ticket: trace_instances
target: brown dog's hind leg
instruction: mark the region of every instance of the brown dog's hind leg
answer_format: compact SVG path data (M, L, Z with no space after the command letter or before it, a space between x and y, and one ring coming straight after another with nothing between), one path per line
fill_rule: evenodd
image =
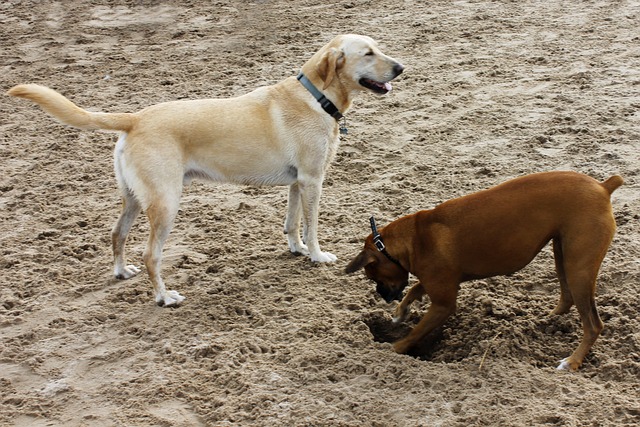
M458 287L458 283L452 282L445 284L441 282L433 285L428 285L426 291L430 298L431 303L426 313L420 321L406 337L394 343L394 350L398 353L405 354L420 341L426 337L431 332L443 324L449 316L455 312ZM413 291L413 287L410 292Z
M560 299L557 306L550 314L553 315L558 315L568 313L573 303L573 299L569 290L567 282L564 264L564 256L562 250L562 245L559 238L554 238L553 243L554 257L557 275L560 283Z
M562 361L558 367L559 370L577 370L595 342L603 329L604 325L599 316L595 302L593 289L595 288L595 278L590 278L585 276L581 278L576 278L576 289L572 289L572 293L581 318L583 329L583 337L581 342L577 349L567 358Z
M590 234L582 233L571 240L571 245L564 241L563 248L565 273L568 288L581 319L583 328L583 338L577 349L567 358L562 361L557 368L561 370L577 370L580 366L601 332L604 326L598 314L595 301L596 279L600 266L612 237L615 225L612 225L612 229L609 234L604 226Z

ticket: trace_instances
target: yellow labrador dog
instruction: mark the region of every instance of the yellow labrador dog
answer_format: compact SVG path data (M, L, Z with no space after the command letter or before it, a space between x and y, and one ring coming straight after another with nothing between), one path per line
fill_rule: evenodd
M14 86L7 94L36 102L45 111L65 124L89 130L104 129L122 132L115 148L115 172L123 198L123 210L112 231L115 277L126 280L140 272L139 268L125 263L124 247L130 228L141 210L145 210L150 223L150 234L143 257L159 305L170 306L180 304L185 298L174 290L167 290L160 275L162 249L178 211L183 184L195 178L255 185L289 185L288 209L284 226L291 252L309 255L314 262L332 262L337 259L333 254L321 251L317 236L319 199L325 173L335 154L339 141L339 119L349 110L354 94L365 89L382 95L392 89L389 82L403 72L403 65L381 52L374 40L365 36L349 34L335 37L304 64L299 75L235 98L167 102L151 106L135 113L106 113L85 111L52 89L34 84ZM304 222L302 240L300 233L301 218Z

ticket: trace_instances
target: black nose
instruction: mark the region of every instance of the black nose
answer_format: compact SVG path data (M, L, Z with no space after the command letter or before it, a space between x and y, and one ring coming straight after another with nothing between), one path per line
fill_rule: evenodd
M394 64L393 70L396 76L400 75L404 70L404 66L402 64L398 63L395 66Z
M399 293L389 294L385 296L383 296L383 298L387 303L391 303L394 301L401 301L402 299L402 294L401 292Z
M402 290L393 290L387 287L381 283L377 283L376 290L379 295L388 303L390 303L395 300L400 301L402 294Z

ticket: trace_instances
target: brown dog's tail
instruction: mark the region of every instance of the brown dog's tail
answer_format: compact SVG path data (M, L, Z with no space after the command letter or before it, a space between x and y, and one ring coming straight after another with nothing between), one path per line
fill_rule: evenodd
M609 193L610 196L618 187L619 187L624 183L623 178L617 175L614 175L605 181L599 184Z
M136 121L136 115L128 113L109 113L89 112L77 106L68 99L59 93L47 87L35 84L16 85L7 92L7 95L28 99L36 103L46 112L61 122L65 124L84 129L91 130L103 129L108 130L128 131L132 128Z

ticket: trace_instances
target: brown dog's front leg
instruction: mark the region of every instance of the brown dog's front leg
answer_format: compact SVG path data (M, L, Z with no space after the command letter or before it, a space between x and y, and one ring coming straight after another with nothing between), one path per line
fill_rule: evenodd
M416 283L407 293L399 305L396 307L393 318L393 323L400 323L404 321L409 311L409 308L412 302L416 300L420 300L425 295L426 291L424 287L421 283Z
M426 290L431 300L431 304L423 318L420 321L406 337L394 343L394 350L398 353L405 354L420 341L426 337L431 332L443 324L449 316L455 312L456 308L457 284L441 285L431 286ZM410 295L414 290L415 286L409 291Z

